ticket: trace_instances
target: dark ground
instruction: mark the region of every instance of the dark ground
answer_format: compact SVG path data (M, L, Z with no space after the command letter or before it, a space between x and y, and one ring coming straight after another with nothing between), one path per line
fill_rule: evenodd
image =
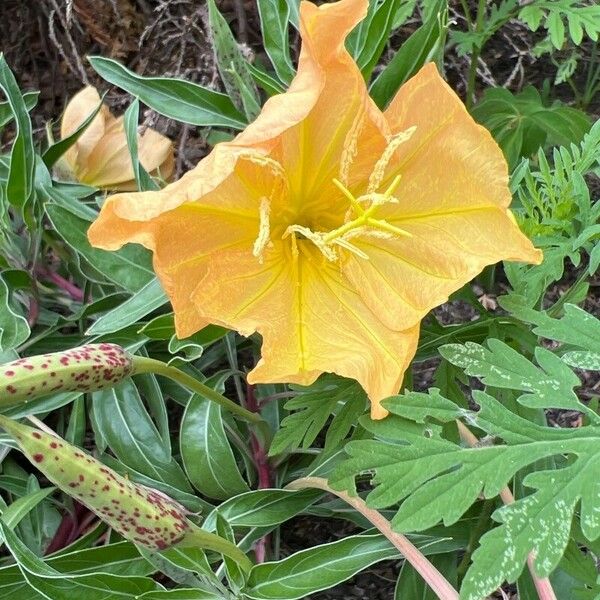
M41 91L39 104L33 115L36 133L42 140L48 120L57 123L67 100L84 85L91 83L105 90L108 86L101 81L86 61L86 56L97 54L117 59L140 74L177 76L219 89L220 84L207 33L205 4L203 0L0 0L0 37L2 49L22 88ZM478 82L480 89L492 85L504 85L516 92L529 82L539 88L545 78L553 78L556 68L546 59L536 59L530 52L537 38L518 22L511 22L490 41L481 58ZM391 600L399 565L387 562L375 566L334 589L310 596L311 600ZM203 138L206 132L167 120L148 110L144 114L145 122L176 140L178 176L194 165L209 149ZM294 520L284 527L285 554L316 544L335 540L350 534L351 530L337 522L303 518ZM217 3L230 22L235 34L249 57L261 55L260 32L255 3L251 0L223 0ZM468 60L449 50L446 60L446 76L456 91L464 97ZM470 310L460 303L443 305L436 314L445 323L467 321L472 318ZM412 19L389 41L389 55L418 27L419 23ZM124 110L130 100L127 95L113 87L106 98L116 113ZM430 362L415 366L415 380L425 389L436 365ZM599 315L600 307L597 291L600 281L596 280L586 308ZM457 0L451 0L451 16L460 28L465 25ZM567 84L554 88L555 94L567 103L574 99ZM587 378L584 373L584 388L589 393L597 392L600 382ZM573 415L555 415L558 424L574 426ZM589 109L598 116L600 112L600 97ZM299 44L296 38L293 42L296 52ZM556 286L557 297L563 286Z

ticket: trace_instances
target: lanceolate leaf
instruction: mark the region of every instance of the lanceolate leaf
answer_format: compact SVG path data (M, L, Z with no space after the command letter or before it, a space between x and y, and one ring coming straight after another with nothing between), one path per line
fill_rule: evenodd
M257 0L257 6L260 18L264 46L279 79L284 83L289 85L295 73L294 67L291 60L289 50L290 46L288 28L290 13L289 0Z
M220 75L229 96L237 109L245 114L250 122L260 113L260 99L251 73L236 41L226 21L217 8L214 0L207 0L209 22L212 38L213 49Z
M241 475L238 468L224 429L220 406L195 395L190 399L182 421L181 432L181 452L185 468L190 480L200 492L212 498L223 499L248 491L248 487Z
M35 162L31 122L26 103L19 89L16 81L3 55L0 53L0 86L6 97L13 114L16 125L16 136L13 142L10 157L10 164L6 192L9 203L21 209L30 196L33 188L33 175Z
M401 46L392 59L375 79L370 88L370 94L379 107L387 106L400 86L418 71L427 61L431 60L437 49L443 42L446 26L446 0L435 0L428 20Z
M165 116L194 125L229 127L242 130L246 123L244 118L235 107L228 96L181 79L158 77L145 77L137 75L114 60L97 56L88 58L93 67L104 79L137 97L144 103Z

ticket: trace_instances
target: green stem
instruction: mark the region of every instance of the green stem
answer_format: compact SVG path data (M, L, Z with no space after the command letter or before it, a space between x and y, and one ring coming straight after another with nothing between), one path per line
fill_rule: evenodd
M468 75L466 95L466 105L468 109L472 108L478 60L483 46L474 45L472 51ZM485 14L486 0L479 0L475 28L475 32L478 33L482 30L484 24Z
M209 400L218 404L230 412L249 422L260 425L265 423L258 413L254 413L237 404L193 377L175 367L166 364L161 361L137 355L133 357L133 370L132 375L147 373L152 373L164 376L178 383Z
M321 489L340 498L369 520L402 554L435 593L440 600L459 600L458 593L436 568L405 536L393 531L390 522L381 515L378 511L368 508L364 500L359 497L353 497L346 493L332 489L326 479L315 477L306 477L294 481L287 485L286 489L298 490L309 488Z
M457 575L460 581L462 580L467 570L470 563L472 554L482 535L485 533L490 517L495 505L493 501L488 499L484 501L481 512L475 525L471 532L466 550L460 563L457 568Z
M251 570L253 564L243 551L231 542L213 533L200 529L199 527L193 526L176 546L191 547L200 547L203 549L214 551L235 561L238 566L247 573Z
M573 294L577 291L578 288L581 283L588 279L589 275L588 271L585 268L573 284L569 288L547 311L548 316L555 318L559 315L565 303L568 303Z

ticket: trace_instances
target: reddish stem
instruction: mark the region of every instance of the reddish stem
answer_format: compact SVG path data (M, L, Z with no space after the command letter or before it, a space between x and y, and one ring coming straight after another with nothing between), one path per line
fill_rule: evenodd
M80 302L84 302L84 293L79 287L52 270L39 267L38 271L43 277L55 284L55 285L69 294L73 300Z
M251 435L250 445L252 454L257 471L258 476L257 489L265 489L271 487L271 467L267 453L259 438L258 438L254 432ZM257 541L254 550L257 563L265 562L268 538L268 534ZM252 412L259 413L260 407L254 392L254 386L248 384L246 398L246 408Z
M90 511L78 502L74 502L74 513L65 513L54 536L45 550L46 555L51 554L67 546L78 538L81 532L79 532L81 519Z

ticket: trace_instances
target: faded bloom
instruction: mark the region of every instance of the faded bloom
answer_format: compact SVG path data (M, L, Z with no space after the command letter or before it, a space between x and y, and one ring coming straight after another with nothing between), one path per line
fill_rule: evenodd
M104 104L96 116L75 143L61 158L57 167L73 179L94 187L125 191L137 189L123 124L123 117L115 118ZM148 127L138 138L138 154L140 162L149 173L167 179L171 176L174 168L173 146L169 139ZM75 95L67 105L61 123L61 138L64 139L73 133L99 105L101 99L96 89L88 85Z
M379 401L397 392L417 346L420 319L487 266L501 260L540 262L541 254L519 230L508 208L511 198L503 155L487 131L475 123L432 64L427 65L401 89L383 113L370 100L363 77L343 45L346 36L365 14L368 0L345 0L318 6L304 1L301 6L302 48L297 75L288 92L269 99L256 121L230 143L219 144L195 169L161 191L118 195L109 198L88 234L92 245L112 250L132 241L152 249L156 271L174 307L178 336L185 337L212 322L249 335L256 331L263 337L262 358L248 378L253 383L282 382L309 384L325 371L357 379L369 394L374 419L387 415Z

